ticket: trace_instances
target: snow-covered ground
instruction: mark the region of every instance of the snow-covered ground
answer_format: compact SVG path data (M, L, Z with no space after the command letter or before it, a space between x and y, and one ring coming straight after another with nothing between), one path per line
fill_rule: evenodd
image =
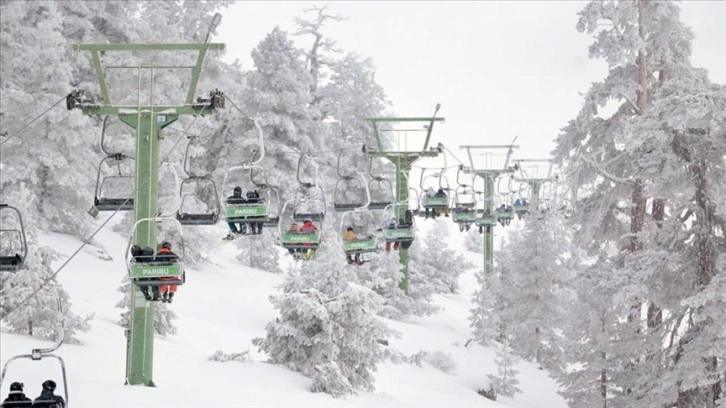
M449 352L458 365L454 373L447 374L429 365L396 364L389 362L380 365L376 377L376 392L362 392L337 400L326 394L308 392L312 381L281 366L268 364L251 344L251 338L264 335L265 324L276 316L267 299L282 281L284 276L244 267L234 260L235 245L222 246L211 265L188 271L186 284L180 288L172 306L177 314L178 335L155 340L154 380L158 387L124 386L125 348L124 329L117 324L121 310L114 307L123 296L117 290L125 273L124 255L127 239L107 228L96 237L113 260L101 260L98 248L88 246L59 274L59 280L71 296L74 312L80 315L95 314L90 331L79 335L84 345L62 345L57 354L63 357L68 371L69 405L73 407L302 407L508 407L554 408L567 406L556 392L558 386L547 375L528 362L518 363L521 393L513 399L501 397L494 403L475 392L487 385L486 375L497 371L494 362L495 350L472 343L465 346L470 337L468 318L476 282L473 270L461 275L461 295L436 296L436 304L443 309L433 316L388 322L401 336L392 339L390 346L409 356L423 350ZM39 394L42 381L52 377L62 390L58 362L21 360L11 364L1 393L4 399L10 381L23 381L31 399ZM3 365L12 355L29 353L32 348L51 346L51 342L3 332L0 338L0 359ZM41 242L68 256L80 246L80 240L62 235L47 235ZM253 361L224 363L207 361L217 349L228 353L250 351ZM461 248L461 237L452 224L452 248ZM481 254L465 253L470 262L481 265ZM65 259L58 259L54 265L60 265Z

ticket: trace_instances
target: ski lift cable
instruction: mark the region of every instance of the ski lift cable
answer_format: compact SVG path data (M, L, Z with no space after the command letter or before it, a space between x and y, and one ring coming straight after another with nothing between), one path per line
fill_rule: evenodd
M76 251L53 273L41 282L40 286L34 291L7 311L5 317L9 316L27 302L34 297L61 272L70 262L109 222L119 211L121 207L120 205L88 238L84 239L82 243ZM185 133L180 136L172 147L164 156L160 161L160 166L163 165L166 160L179 144L181 140L185 138ZM138 186L140 187L145 185L150 181L150 177L148 177ZM187 130L191 128L197 119L196 115L193 121L188 125ZM134 188L133 194L135 195L138 188ZM129 197L126 201L130 199Z
M43 116L67 98L67 96L63 96L63 97L41 113L25 124L20 128L9 136L4 140L0 142L0 146L1 146L13 138L21 133L21 132Z

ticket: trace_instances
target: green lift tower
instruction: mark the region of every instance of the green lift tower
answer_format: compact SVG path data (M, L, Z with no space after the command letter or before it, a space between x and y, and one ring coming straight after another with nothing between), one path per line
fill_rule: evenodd
M215 89L208 98L193 99L207 51L224 49L224 43L194 43L190 44L80 44L73 47L76 52L86 51L90 53L99 84L102 101L98 104L84 98L83 91L73 91L67 99L67 109L79 108L87 115L115 116L136 131L135 162L135 188L134 203L135 221L157 217L158 204L160 149L159 132L183 115L204 115L224 106L224 95ZM146 300L137 285L131 284L132 300L129 327L127 335L126 384L153 386L154 303ZM186 98L177 105L154 104L154 73L165 69L190 70L190 77ZM179 52L196 53L196 63L188 65L164 65L149 63L122 65L103 65L100 57L113 52L125 52L146 55L150 52ZM114 104L110 99L106 70L124 70L134 72L138 75L138 103L131 105ZM134 245L156 248L157 243L155 222L141 222L136 230ZM142 89L142 74L149 74L149 87ZM148 104L141 104L142 91L148 92Z
M483 199L485 204L484 210L491 214L495 214L494 203L494 185L496 178L506 173L512 173L514 170L509 164L513 151L520 147L513 142L511 145L466 145L460 146L460 149L466 150L469 159L470 169L475 174L483 179L484 183L484 195ZM483 240L484 252L484 269L485 273L491 273L493 269L493 233L494 227L487 229ZM495 158L497 155L492 151L500 151L507 148L504 162L502 166L494 166ZM474 160L474 156L484 156L484 160ZM485 151L477 153L479 149Z
M371 124L376 142L376 148L366 148L366 153L372 156L388 159L394 164L396 169L395 200L393 207L396 220L403 219L408 208L409 193L408 177L414 162L421 158L438 156L441 149L438 147L428 148L435 122L443 122L445 118L437 118L436 114L440 108L440 104L437 104L433 117L382 117L365 119ZM386 147L392 142L383 138L381 132L401 133L405 135L409 132L426 132L422 148L415 150L408 150L408 139L390 149ZM408 295L409 283L409 258L408 249L401 247L399 251L400 260L403 267L404 276L400 284L401 289ZM396 124L404 124L405 128L396 128ZM421 127L416 127L415 123L425 124Z

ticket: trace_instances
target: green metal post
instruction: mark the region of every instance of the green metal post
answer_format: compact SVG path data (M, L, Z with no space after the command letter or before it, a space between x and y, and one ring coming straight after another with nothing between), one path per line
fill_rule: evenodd
M411 168L409 160L404 163L400 160L395 162L396 168L396 185L397 187L395 201L397 204L395 207L395 216L397 220L402 219L405 215L408 205L398 205L399 203L408 203L408 176ZM399 254L400 262L403 267L403 278L400 283L400 287L406 295L408 295L409 289L409 253L408 249L399 248Z
M84 114L93 115L111 115L118 116L120 120L136 130L135 163L135 194L134 201L135 221L156 217L158 212L160 146L159 131L176 121L180 115L205 115L213 112L213 106L202 103L196 105L192 104L206 51L224 49L224 44L204 43L202 44L82 44L73 46L75 51L90 51L102 94L102 104L80 106ZM105 76L99 55L112 51L199 51L195 66L161 66L147 65L106 67L117 69L138 69L151 70L153 79L153 69L182 68L191 69L191 81L184 103L179 105L114 105L110 99ZM131 304L129 328L127 334L126 384L154 386L153 377L154 321L155 320L154 303L146 301L142 293L133 282L130 286L131 294ZM157 249L157 229L156 222L139 223L133 241L135 245ZM150 100L153 101L153 82L150 90ZM138 92L141 92L140 82Z
M484 248L484 263L485 273L489 274L493 271L493 267L494 227L490 227L485 233L483 242ZM484 180L485 183L484 198L486 205L486 210L489 210L490 215L495 213L493 198L494 194L494 181L496 176L487 171L480 175Z

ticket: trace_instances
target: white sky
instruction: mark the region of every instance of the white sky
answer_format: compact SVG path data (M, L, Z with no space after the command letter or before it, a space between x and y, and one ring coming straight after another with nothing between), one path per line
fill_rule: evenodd
M446 117L446 123L435 129L432 143L442 141L463 160L464 152L459 153L458 146L464 144L507 144L518 135L518 158L548 158L558 131L579 112L582 93L586 92L591 82L603 79L607 73L604 61L588 59L589 36L576 31L577 13L586 3L577 1L442 2L428 1L347 1L327 3L329 13L349 17L347 21L330 23L322 32L337 41L340 48L372 59L376 69L376 80L382 85L397 116L430 116L436 103L443 104L439 116ZM226 42L228 60L240 59L245 69L252 69L250 51L277 25L291 34L295 29L293 17L302 15L305 8L326 2L238 2L223 12L223 20L213 41ZM696 36L692 59L695 66L707 68L713 82L726 83L726 23L726 1L688 1L681 4L683 21L693 29ZM313 40L305 36L295 39L297 45L307 49Z

